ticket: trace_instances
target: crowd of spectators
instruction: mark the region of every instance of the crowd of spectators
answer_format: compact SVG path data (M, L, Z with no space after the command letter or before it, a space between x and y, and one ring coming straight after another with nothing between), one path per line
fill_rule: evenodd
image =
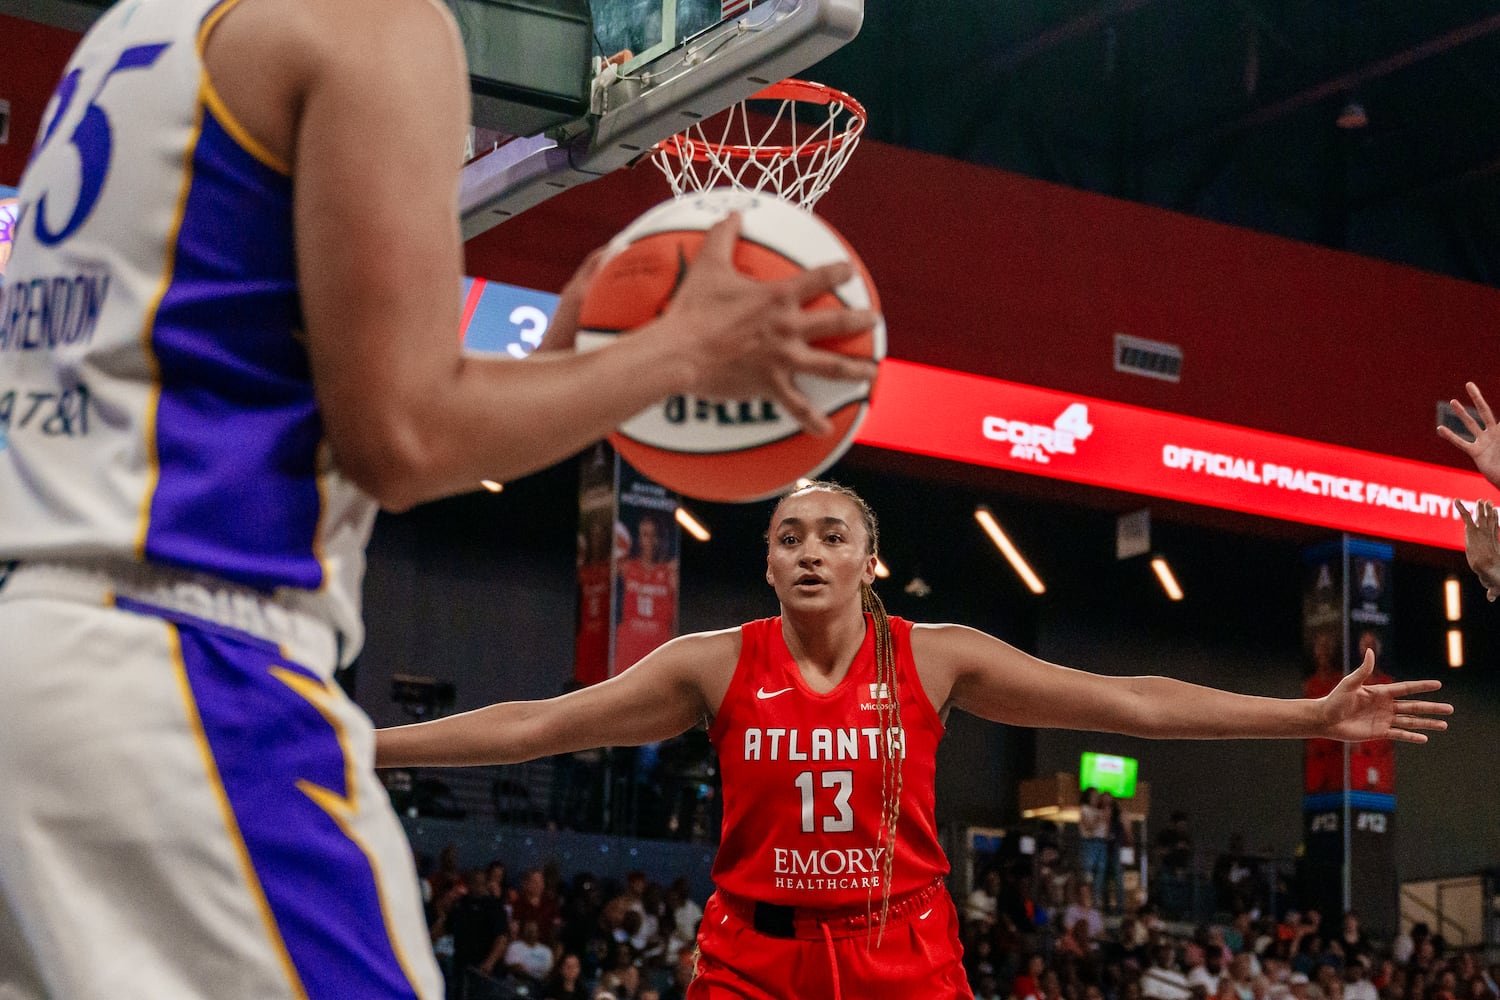
M1500 1000L1500 963L1485 968L1477 952L1451 948L1422 923L1388 943L1371 942L1354 912L1328 918L1315 911L1293 909L1291 895L1283 895L1281 912L1239 909L1202 923L1167 921L1154 901L1106 916L1095 900L1096 870L1068 870L1056 865L1056 852L1045 847L1026 863L989 870L962 906L966 966L977 1000ZM1236 844L1221 867L1229 872L1247 856ZM1248 892L1249 878L1224 879L1225 884ZM1243 898L1231 891L1219 894L1233 903Z
M966 966L977 1000L1500 1000L1500 964L1484 967L1477 953L1449 947L1421 923L1391 942L1371 942L1354 913L1332 917L1291 908L1290 894L1275 909L1236 909L1201 923L1168 918L1157 903L1110 894L1107 913L1094 893L1099 869L1065 861L1056 846L1046 840L1034 854L989 868L960 906ZM513 881L503 862L463 872L450 848L424 877L433 940L449 982L449 1000L681 1000L691 977L695 935L703 912L682 878L664 888L637 871L616 885L583 872L566 881L555 867L527 871ZM1175 833L1161 839L1163 875L1185 866L1186 825L1174 818ZM1244 901L1245 878L1225 877L1216 896L1232 905ZM1230 875L1247 862L1236 844L1215 867Z
M664 888L635 871L618 885L581 872L565 882L557 866L528 870L514 880L503 861L493 861L484 869L461 870L455 849L449 847L423 876L430 932L448 984L448 1000L681 1000L692 972L693 944L702 912L683 878Z

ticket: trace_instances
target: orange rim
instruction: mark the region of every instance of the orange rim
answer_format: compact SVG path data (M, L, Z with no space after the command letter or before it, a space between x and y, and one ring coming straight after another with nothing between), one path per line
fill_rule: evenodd
M795 79L789 79L767 86L747 100L774 100L793 101L824 106L837 104L850 114L851 120L841 132L826 139L797 145L769 146L716 143L692 138L684 134L673 135L656 144L656 149L685 160L704 162L727 159L744 160L772 157L805 159L825 150L831 152L858 138L866 122L866 111L860 102L847 93L823 84Z

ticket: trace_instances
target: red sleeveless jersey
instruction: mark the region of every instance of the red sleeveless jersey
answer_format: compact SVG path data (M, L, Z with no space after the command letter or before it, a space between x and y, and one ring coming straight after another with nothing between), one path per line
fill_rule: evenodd
M883 740L877 703L893 694L876 684L873 623L867 614L866 636L844 680L829 694L817 694L806 683L785 642L779 616L742 625L742 648L735 672L710 731L719 757L723 780L723 833L713 870L715 883L732 894L769 903L814 908L838 908L880 900L886 847L882 833L882 756L888 746L905 753L892 896L923 888L950 868L938 842L934 813L935 756L944 728L920 683L910 647L911 622L890 618L902 729Z
M621 672L676 635L677 597L674 567L666 563L643 565L638 559L623 563L620 571L621 599L615 639L615 673Z

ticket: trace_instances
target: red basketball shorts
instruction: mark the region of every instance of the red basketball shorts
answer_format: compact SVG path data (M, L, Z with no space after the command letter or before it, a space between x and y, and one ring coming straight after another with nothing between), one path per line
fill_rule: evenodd
M688 1000L867 1000L874 997L925 1000L972 999L963 967L958 918L951 897L939 881L932 886L894 901L883 935L867 928L862 907L855 919L846 915L823 917L821 911L777 908L786 919L774 934L756 929L755 904L716 892L707 903L698 938L698 972L687 992ZM873 903L878 920L879 902Z

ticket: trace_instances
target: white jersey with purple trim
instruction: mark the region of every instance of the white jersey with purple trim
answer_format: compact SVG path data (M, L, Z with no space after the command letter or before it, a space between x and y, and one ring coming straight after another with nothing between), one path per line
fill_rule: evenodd
M131 560L199 572L281 597L330 621L344 634L346 661L361 645L359 594L375 502L338 473L326 443L304 348L293 245L292 186L287 167L250 137L219 100L205 74L201 44L236 0L124 0L100 19L75 53L45 114L37 146L21 184L14 248L0 293L0 560Z

